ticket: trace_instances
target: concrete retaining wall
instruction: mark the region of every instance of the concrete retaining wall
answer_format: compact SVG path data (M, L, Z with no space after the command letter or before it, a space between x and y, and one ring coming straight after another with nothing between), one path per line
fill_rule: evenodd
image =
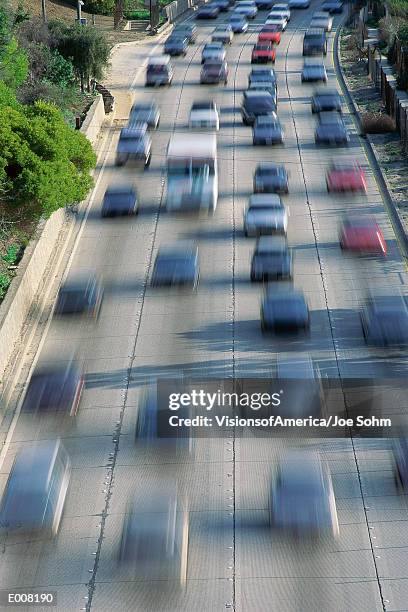
M165 7L165 12L167 16L168 22L172 22L180 15L197 4L196 0L175 0Z
M34 238L30 242L18 267L17 272L0 307L0 381L19 340L27 317L34 308L44 281L45 272L52 263L52 259L58 256L58 249L56 249L62 228L68 229L68 224L75 222L67 220L65 209L59 209L48 220L40 222ZM98 96L97 100L93 103L81 128L81 132L87 136L94 146L105 116L102 96Z

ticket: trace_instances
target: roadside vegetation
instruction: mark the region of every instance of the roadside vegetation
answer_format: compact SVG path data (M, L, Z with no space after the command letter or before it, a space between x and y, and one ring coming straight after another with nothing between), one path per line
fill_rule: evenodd
M14 11L7 0L1 0L0 7L0 300L4 297L17 265L32 234L41 218L46 218L58 209L83 200L87 195L93 183L90 173L97 161L91 145L84 135L75 129L75 118L83 116L94 99L91 85L92 79L100 80L108 63L109 47L103 36L92 27L55 20L45 24L37 18L32 18L20 7Z

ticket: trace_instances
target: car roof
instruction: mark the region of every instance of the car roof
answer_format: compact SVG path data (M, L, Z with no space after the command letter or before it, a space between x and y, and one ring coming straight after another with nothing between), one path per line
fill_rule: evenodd
M323 96L340 96L340 94L337 90L333 89L319 89L321 90L316 90L313 94L314 97Z
M168 55L162 54L164 55L153 56L148 59L148 65L162 65L169 64L171 60L170 56Z
M255 249L257 253L266 253L287 251L288 247L286 239L284 236L261 236L258 240Z
M336 112L331 111L328 111L324 112L320 112L319 115L319 119L320 123L326 124L339 123L343 123L343 120L340 115Z
M120 138L137 138L143 136L147 133L147 124L143 122L136 122L126 127L121 129Z
M128 194L133 193L135 193L135 189L133 185L131 184L122 184L120 185L112 185L108 186L105 192L105 195Z
M323 28L314 27L307 29L304 35L305 37L310 36L325 36L325 32Z
M260 162L256 168L256 172L260 171L269 170L278 170L283 172L285 171L285 167L281 164L276 163L272 162Z
M50 479L57 454L59 450L62 446L59 439L55 440L49 440L21 449L16 456L13 465L10 475L9 483L21 482L25 489L38 490L47 490Z
M278 194L252 194L249 199L249 207L261 207L268 206L274 207L278 205L283 208L282 200ZM269 238L268 236L264 238Z
M296 487L299 485L304 489L311 490L323 490L323 466L319 454L314 451L293 451L286 453L279 465L280 470L281 482Z

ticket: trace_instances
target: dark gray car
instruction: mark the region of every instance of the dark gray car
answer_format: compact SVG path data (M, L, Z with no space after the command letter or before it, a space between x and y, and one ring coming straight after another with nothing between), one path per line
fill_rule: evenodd
M147 130L147 123L141 123L139 124L133 124L129 127L123 128L120 133L116 156L115 164L118 166L122 166L129 161L135 161L136 163L140 163L145 167L149 166L151 158L151 147L152 143L151 138Z
M164 53L173 56L186 56L189 43L188 38L182 35L180 36L175 35L171 35L166 41L164 45Z
M334 111L341 112L342 108L342 103L340 94L335 90L319 90L314 93L312 99L311 104L312 112L315 113L325 111Z
M407 299L401 295L371 295L361 312L361 322L364 336L367 342L376 346L393 347L406 347L408 344L408 310Z
M101 216L104 217L110 217L132 215L137 214L138 210L138 196L135 188L131 185L115 185L107 188L105 192L102 205Z
M303 42L303 56L310 56L324 54L322 55L327 55L327 42L325 30L321 28L313 28L305 32Z
M270 93L265 91L247 90L244 93L241 109L242 117L244 125L253 125L258 117L265 116L273 117L276 112L276 105L273 97Z
M252 259L250 276L252 281L289 280L292 276L292 255L285 238L281 236L272 237L270 236L266 237L262 236L258 241Z
M296 291L293 287L283 288L279 290L274 286L267 289L261 307L261 328L263 332L285 333L288 332L307 332L310 326L309 309L306 301L303 295L300 291Z
M151 286L190 286L194 289L197 287L199 279L199 271L198 248L194 246L178 246L176 247L170 247L160 248L157 254L152 275Z
M316 128L315 135L315 140L316 144L333 145L348 145L350 138L346 127L343 120L342 116L335 112L326 112L322 113L319 113L319 122Z
M100 279L95 273L82 273L81 275L70 278L63 282L59 290L57 300L55 311L55 315L59 316L72 315L85 315L94 318L99 316L103 298L103 287Z
M256 118L253 128L253 145L267 145L282 144L284 140L284 133L280 122L275 113L268 116L260 116Z
M255 193L288 193L288 174L284 166L278 164L265 162L258 165L255 170L253 182L253 188Z

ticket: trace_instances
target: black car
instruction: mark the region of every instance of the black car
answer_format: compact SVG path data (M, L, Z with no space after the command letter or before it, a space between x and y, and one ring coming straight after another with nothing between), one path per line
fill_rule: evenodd
M195 17L195 19L214 19L218 17L220 11L219 7L213 4L208 4L200 7L197 11Z
M91 317L98 317L103 299L103 288L100 280L95 274L88 274L80 277L65 281L59 289L55 311L55 315L68 315L85 314Z
M325 0L322 5L321 8L322 11L327 11L332 14L341 14L343 9L343 4L342 0Z
M346 127L343 120L342 116L335 112L324 112L319 114L319 122L315 131L315 140L316 144L331 145L339 146L340 145L348 145L350 138Z
M253 180L253 189L255 193L288 193L288 173L283 165L272 163L261 163L256 168Z
M189 43L188 38L181 36L171 35L166 41L164 45L164 53L173 56L179 56L181 55L186 56Z
M101 217L112 217L138 214L138 196L135 188L131 185L119 185L117 186L111 186L106 189L103 200L101 212Z
M292 255L285 238L281 236L262 236L258 241L252 258L250 275L251 281L289 280L292 276Z
M257 117L264 116L268 116L272 117L276 112L276 106L273 95L265 91L247 90L244 93L241 109L242 117L244 125L253 125L255 122Z
M194 289L198 286L199 276L199 270L198 251L197 247L169 247L165 248L160 248L157 254L152 275L151 286L190 286Z
M83 373L80 367L72 361L68 361L68 365L58 365L38 368L31 377L22 407L22 412L40 416L41 414L54 413L64 414L74 416L77 412L81 397L84 385L84 380Z
M263 299L261 310L261 328L263 332L273 332L277 333L292 332L308 332L310 325L309 309L303 294L291 287L279 290L276 286L269 286Z
M172 32L172 36L184 37L188 38L189 44L194 44L196 40L197 36L197 28L194 24L188 23L190 24L182 24L176 25Z
M312 112L315 113L325 111L334 111L341 112L342 108L342 103L340 94L335 90L323 90L315 92L312 98L311 104Z
M283 129L279 120L275 113L267 116L258 116L255 120L253 127L253 145L257 146L262 145L267 145L282 144L284 139L284 134Z
M274 3L274 0L255 0L256 5L259 11L260 10L267 10L272 8Z
M325 30L320 28L314 28L306 31L304 35L303 42L303 56L310 56L324 54L322 55L327 55L327 40Z
M130 113L129 122L130 125L141 124L146 123L148 128L156 129L159 125L160 121L160 111L155 101L152 100L145 103L138 102L133 105Z
M381 295L377 296L371 296L364 307L361 313L361 322L364 336L368 344L379 346L390 347L394 346L399 347L406 347L408 344L408 307L406 298L401 295Z

